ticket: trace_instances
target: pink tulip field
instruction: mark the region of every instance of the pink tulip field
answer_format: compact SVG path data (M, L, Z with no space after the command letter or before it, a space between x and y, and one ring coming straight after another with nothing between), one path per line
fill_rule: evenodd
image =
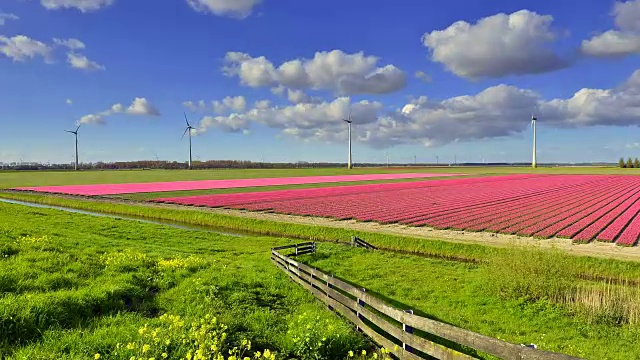
M543 238L558 237L570 238L577 242L604 241L626 246L636 246L640 232L640 177L607 175L551 175L521 174L514 175L448 179L401 183L344 186L337 187L181 197L157 199L153 201L196 206L219 207L300 215L369 221L472 231L487 231Z
M415 173L393 173L391 174L374 174L326 176L285 177L281 178L260 178L217 180L178 181L166 182L136 183L112 184L50 186L28 187L16 188L12 190L32 191L47 193L54 193L74 195L94 196L136 193L143 193L177 191L219 189L288 185L364 181L422 178L456 176L465 175L463 174Z

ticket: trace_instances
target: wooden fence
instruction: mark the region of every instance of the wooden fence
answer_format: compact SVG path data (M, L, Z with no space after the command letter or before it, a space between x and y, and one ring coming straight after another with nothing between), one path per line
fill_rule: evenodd
M362 247L369 250L377 250L377 247L376 247L369 243L356 236L352 236L351 239L351 245L355 247Z
M430 340L413 332L417 330L453 342L502 359L543 360L569 360L578 358L566 355L532 348L503 341L437 321L415 315L409 310L396 309L366 292L365 288L358 288L323 272L291 259L292 255L315 252L315 243L300 244L272 248L271 260L295 281L312 292L320 300L327 304L329 308L345 317L355 324L360 331L401 359L423 359L427 356L443 359L475 359L473 357ZM279 251L296 249L294 254L284 255Z

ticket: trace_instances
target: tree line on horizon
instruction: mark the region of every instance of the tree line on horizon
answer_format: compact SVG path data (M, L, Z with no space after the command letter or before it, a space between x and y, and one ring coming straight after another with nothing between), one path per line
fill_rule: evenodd
M638 158L633 159L630 157L625 161L623 157L622 156L619 160L618 165L620 168L640 168L640 162Z

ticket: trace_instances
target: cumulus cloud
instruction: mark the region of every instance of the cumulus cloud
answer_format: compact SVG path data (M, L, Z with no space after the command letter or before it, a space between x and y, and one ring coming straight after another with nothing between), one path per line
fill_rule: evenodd
M7 19L8 20L19 20L19 17L14 14L8 13L4 13L0 12L0 26L6 25L5 24Z
M54 38L54 44L61 46L67 47L71 50L78 50L83 49L87 46L81 41L77 39L72 38L68 39L64 39Z
M156 116L160 116L160 113L157 108L150 103L148 101L146 98L135 98L133 102L126 110L126 114L137 115ZM120 105L122 104L117 104Z
M193 112L206 112L211 111L220 114L228 112L241 112L245 110L247 106L247 102L244 96L228 96L221 100L215 100L211 101L210 106L204 100L194 101L186 101L182 103L184 107Z
M0 36L0 53L14 61L21 62L39 57L43 58L44 61L48 63L52 61L52 48L44 43L30 38L23 35L18 35L10 38L4 36Z
M127 107L119 102L113 105L107 110L92 114L85 115L77 121L77 125L84 124L106 124L106 118L116 114L124 114L138 116L159 116L161 115L158 109L154 106L145 98L136 97L129 107Z
M296 59L285 62L276 67L272 62L263 56L253 57L248 54L239 52L228 52L224 59L223 74L232 77L237 76L243 85L251 87L271 87L274 93L284 93L284 88L299 89L331 90L341 94L382 94L394 92L406 86L406 74L393 65L378 67L379 58L372 56L365 56L363 52L348 54L340 50L335 50L327 52L317 52L312 59Z
M329 102L297 104L288 106L273 106L267 101L256 102L252 108L244 112L230 115L203 118L198 128L199 133L204 133L210 128L239 133L257 124L281 130L284 135L308 141L342 142L346 137L346 128L342 120L353 110L355 139L374 148L382 148L403 144L419 144L429 147L445 145L452 142L480 140L512 136L528 130L531 114L536 113L539 127L564 128L573 128L595 126L640 126L640 69L618 86L610 89L579 89L570 98L544 99L533 91L503 84L490 87L475 94L458 96L440 100L431 99L423 96L414 99L390 112L385 112L383 103L363 101L352 103L348 97L341 97Z
M113 4L115 0L41 0L41 4L46 8L50 10L55 10L68 8L72 8L84 13L89 12L95 11Z
M247 104L246 100L243 96L239 96L233 97L227 96L221 101L212 101L214 112L221 114L230 111L240 112L245 110Z
M181 104L190 111L199 112L203 112L207 110L207 105L205 101L201 100L197 102L191 101L185 101Z
M24 35L18 35L10 38L4 36L0 36L0 54L5 56L15 61L21 62L39 57L43 58L45 62L50 64L54 62L54 58L55 50L60 47L67 48L67 62L72 68L90 71L95 70L105 70L105 66L90 60L85 56L76 52L76 50L85 49L85 45L82 41L73 38L65 39L54 38L53 43L49 45L37 40L32 39Z
M487 77L500 77L508 75L536 74L556 70L567 66L568 62L555 53L551 47L557 36L550 28L554 17L547 15L542 15L526 10L522 10L509 14L502 13L483 18L474 24L459 20L444 30L438 30L423 34L422 42L430 51L432 60L441 63L451 72L461 77L472 79Z
M242 19L248 17L252 13L254 8L262 2L262 0L187 0L187 2L194 10L205 13L209 12L218 15Z
M620 57L632 54L640 53L640 0L633 0L625 2L615 2L612 13L617 30L610 30L594 36L590 39L582 41L581 51L587 55L597 57Z
M431 82L432 78L427 74L423 71L416 71L414 75L416 78L426 83L427 83Z
M352 104L348 97L340 97L331 102L297 104L283 107L278 106L270 107L267 101L257 102L253 108L241 114L234 113L228 116L204 117L198 128L198 133L204 133L211 127L230 132L242 132L249 129L251 123L258 123L272 128L281 129L283 133L303 139L314 138L325 141L345 137L346 129L342 120L348 116L351 110L354 124L359 125L367 124L376 121L379 112L383 109L383 105L378 102L363 101Z
M69 52L67 55L67 60L72 68L84 70L89 71L105 71L105 66L93 61L89 60L86 56L73 52Z
M73 100L71 99L66 99L65 103L68 105L72 105L73 104Z

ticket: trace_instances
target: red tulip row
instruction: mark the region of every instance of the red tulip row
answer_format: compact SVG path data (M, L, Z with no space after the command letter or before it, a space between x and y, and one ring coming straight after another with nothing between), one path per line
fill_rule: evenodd
M338 187L188 197L156 200L166 202L202 206L223 207L290 214L393 223L477 231L481 230L546 238L554 236L568 237L580 242L586 242L596 239L631 246L636 244L640 231L640 177L597 175L514 175L477 178L469 178L401 183L346 186Z
M506 222L505 227L509 224L513 224L516 219L526 217L528 214L538 212L543 209L548 208L550 203L583 196L589 187L593 186L593 182L589 182L573 186L558 187L553 191L539 191L533 197L529 197L508 203L481 209L474 212L466 212L456 220L450 221L448 226L453 228L475 230L482 230L494 224L502 224ZM436 225L442 226L447 224L446 220L441 223ZM604 181L612 181L609 179L604 179ZM499 230L502 228L497 228L493 230Z

